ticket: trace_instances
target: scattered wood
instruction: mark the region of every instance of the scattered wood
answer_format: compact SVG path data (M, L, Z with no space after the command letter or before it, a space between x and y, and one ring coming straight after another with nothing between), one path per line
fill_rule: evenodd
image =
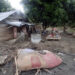
M46 38L46 40L60 40L61 39L60 35L59 37L50 37L50 36L49 34Z
M9 44L13 44L19 42L17 43L25 41L25 35L26 34L22 33L15 39L9 40L8 42Z

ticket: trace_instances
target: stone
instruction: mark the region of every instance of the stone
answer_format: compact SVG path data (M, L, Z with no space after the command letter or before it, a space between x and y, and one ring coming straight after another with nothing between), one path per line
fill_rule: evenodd
M58 55L63 56L64 56L64 54L60 52L59 51Z
M75 61L75 57L73 60Z
M6 55L2 56L0 56L0 65L1 65L5 64L5 60L6 60L8 56Z

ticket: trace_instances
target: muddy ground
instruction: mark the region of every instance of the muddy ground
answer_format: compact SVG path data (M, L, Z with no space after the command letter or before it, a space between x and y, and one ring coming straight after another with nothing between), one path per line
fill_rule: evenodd
M7 60L5 64L0 66L0 75L15 75L15 68L13 56L14 57L16 53L16 50L23 48L31 48L37 50L49 50L57 54L63 59L63 63L59 66L53 69L50 69L51 73L51 74L48 73L43 70L40 71L42 72L38 75L75 75L75 38L72 37L72 36L64 34L60 35L62 36L62 39L59 41L48 41L44 40L39 44L35 45L29 42L30 41L21 42L14 44L10 44L6 42L0 42L0 56L3 55L8 55L9 57L8 62ZM34 75L36 71L37 70L31 70L33 71L23 72L19 74L22 75L31 75L29 74Z

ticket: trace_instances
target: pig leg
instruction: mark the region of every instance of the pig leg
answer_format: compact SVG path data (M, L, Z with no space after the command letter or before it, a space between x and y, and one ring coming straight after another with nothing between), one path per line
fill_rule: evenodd
M17 65L16 56L15 59L16 71L15 75L19 75L19 71L17 67Z
M40 71L40 69L37 69L37 73L36 71L35 75L39 75L38 74Z
M48 72L49 74L53 73L47 69L44 69L44 71Z

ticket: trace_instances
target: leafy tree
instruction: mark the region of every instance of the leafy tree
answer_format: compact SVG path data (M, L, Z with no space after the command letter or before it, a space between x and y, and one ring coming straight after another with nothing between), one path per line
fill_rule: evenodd
M63 0L28 0L28 1L25 5L29 6L30 12L29 11L28 15L33 21L38 22L43 22L45 26L46 25L52 24L53 26L56 25L57 25L67 22L68 18L67 12L66 11L64 7L63 6ZM23 0L23 4L25 1L26 0ZM67 0L65 0L65 1L66 1Z
M25 11L27 6L28 10L29 8L29 13L28 11L27 16L34 22L43 22L43 24L45 27L49 25L54 26L64 26L65 28L67 22L68 23L72 23L72 26L75 27L75 20L74 22L75 18L75 0L22 0L22 4L23 4ZM0 3L0 12L3 11L10 10L10 5L9 4L4 1L6 0L1 0Z
M0 0L0 12L1 12L5 11L10 10L10 5L4 0Z

